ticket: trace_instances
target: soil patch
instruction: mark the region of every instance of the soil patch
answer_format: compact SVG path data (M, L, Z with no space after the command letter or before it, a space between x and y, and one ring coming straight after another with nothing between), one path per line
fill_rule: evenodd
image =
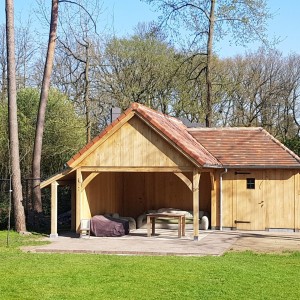
M278 232L241 232L240 236L232 246L231 245L230 251L251 251L261 253L279 253L293 251L300 251L300 233Z

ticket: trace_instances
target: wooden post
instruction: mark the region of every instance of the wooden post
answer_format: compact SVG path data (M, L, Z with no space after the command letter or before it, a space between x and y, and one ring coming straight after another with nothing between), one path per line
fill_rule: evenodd
M57 228L57 188L58 184L56 181L51 183L51 229L50 238L56 238L58 237Z
M199 188L200 174L198 170L196 168L193 172L193 223L194 237L194 241L198 241L199 233Z
M80 228L80 224L82 213L82 191L81 193L82 187L82 173L80 168L79 167L76 171L76 232L79 233Z
M71 229L72 231L76 231L76 187L73 183L71 186Z

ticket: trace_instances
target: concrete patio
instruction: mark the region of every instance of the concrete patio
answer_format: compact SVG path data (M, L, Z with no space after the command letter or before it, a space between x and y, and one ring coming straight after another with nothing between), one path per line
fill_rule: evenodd
M193 240L193 232L188 230L185 237L177 238L177 230L157 229L155 237L147 237L147 233L145 229L138 229L123 237L93 237L95 236L80 238L78 235L70 233L62 234L57 238L45 238L50 244L39 246L24 247L22 251L31 252L58 253L82 253L105 254L128 255L168 255L191 256L204 256L208 255L217 256L223 255L227 250L235 250L239 251L250 250L261 252L288 251L286 250L300 251L300 233L288 232L275 232L259 231L255 232L245 231L201 231L198 242Z

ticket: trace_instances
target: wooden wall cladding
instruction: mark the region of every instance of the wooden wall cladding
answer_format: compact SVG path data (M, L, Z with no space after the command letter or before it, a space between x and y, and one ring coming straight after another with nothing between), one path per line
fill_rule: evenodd
M299 196L300 192L299 179L299 175L297 170L271 169L273 170L232 170L223 176L223 227L235 227L242 230L250 230L281 229L299 229ZM246 183L248 178L255 178L255 190L247 189ZM216 201L216 197L213 197L213 201ZM219 222L215 220L216 225Z
M105 140L102 144L80 163L81 166L99 166L103 167L107 166L126 167L172 167L176 166L187 167L192 167L192 164L182 154L159 135L152 129L137 117L133 117L112 135Z
M85 211L84 215L89 214L89 209L91 215L110 213L118 213L123 216L130 216L136 218L141 214L149 210L156 210L160 208L169 207L193 211L192 196L192 192L177 176L172 173L157 172L155 173L113 173L105 172L98 175L89 184L86 189L87 200L85 201L88 205L83 207ZM205 210L210 212L210 191L200 192L200 210ZM210 188L210 181L209 172L200 179L200 186L202 185L204 189ZM186 176L191 178L193 176L187 173Z

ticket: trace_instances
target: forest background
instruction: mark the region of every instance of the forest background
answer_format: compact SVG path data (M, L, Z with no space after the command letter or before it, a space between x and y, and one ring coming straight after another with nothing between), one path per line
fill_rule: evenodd
M299 132L300 126L299 110L300 98L300 56L296 49L287 47L290 36L268 27L270 21L280 15L280 7L276 8L277 1L266 1L267 6L272 3L270 10L260 10L261 15L251 16L260 25L255 34L248 35L249 31L230 31L230 23L219 29L216 25L213 48L209 62L206 30L200 31L201 18L197 19L192 9L168 19L167 7L161 4L174 1L128 1L144 9L148 7L150 13L146 17L137 10L130 11L132 15L139 16L140 22L132 25L134 18L115 14L113 8L117 6L117 1L98 1L76 0L81 5L74 5L68 1L61 1L60 8L55 60L51 80L51 88L47 108L40 177L44 179L63 169L66 161L111 122L111 107L120 107L123 111L133 102L138 102L198 126L261 126L298 154L300 150ZM18 118L20 147L20 160L24 198L23 204L27 213L32 209L30 190L32 177L31 172L35 128L47 43L47 33L49 29L49 1L32 1L16 1L16 24L15 31ZM7 101L7 64L4 16L0 26L0 178L6 179L10 177ZM7 181L1 181L0 224L6 224L8 208ZM290 33L296 34L295 18L285 16L285 23L274 22ZM132 28L127 30L115 20L129 20ZM43 206L45 215L49 214L49 205L44 194ZM204 5L213 1L177 1L177 3L200 3ZM60 205L61 213L70 208ZM290 5L295 13L297 8ZM1 18L4 11L1 6ZM185 20L185 14L191 17ZM297 1L289 1L296 5ZM239 24L237 29L243 29Z

